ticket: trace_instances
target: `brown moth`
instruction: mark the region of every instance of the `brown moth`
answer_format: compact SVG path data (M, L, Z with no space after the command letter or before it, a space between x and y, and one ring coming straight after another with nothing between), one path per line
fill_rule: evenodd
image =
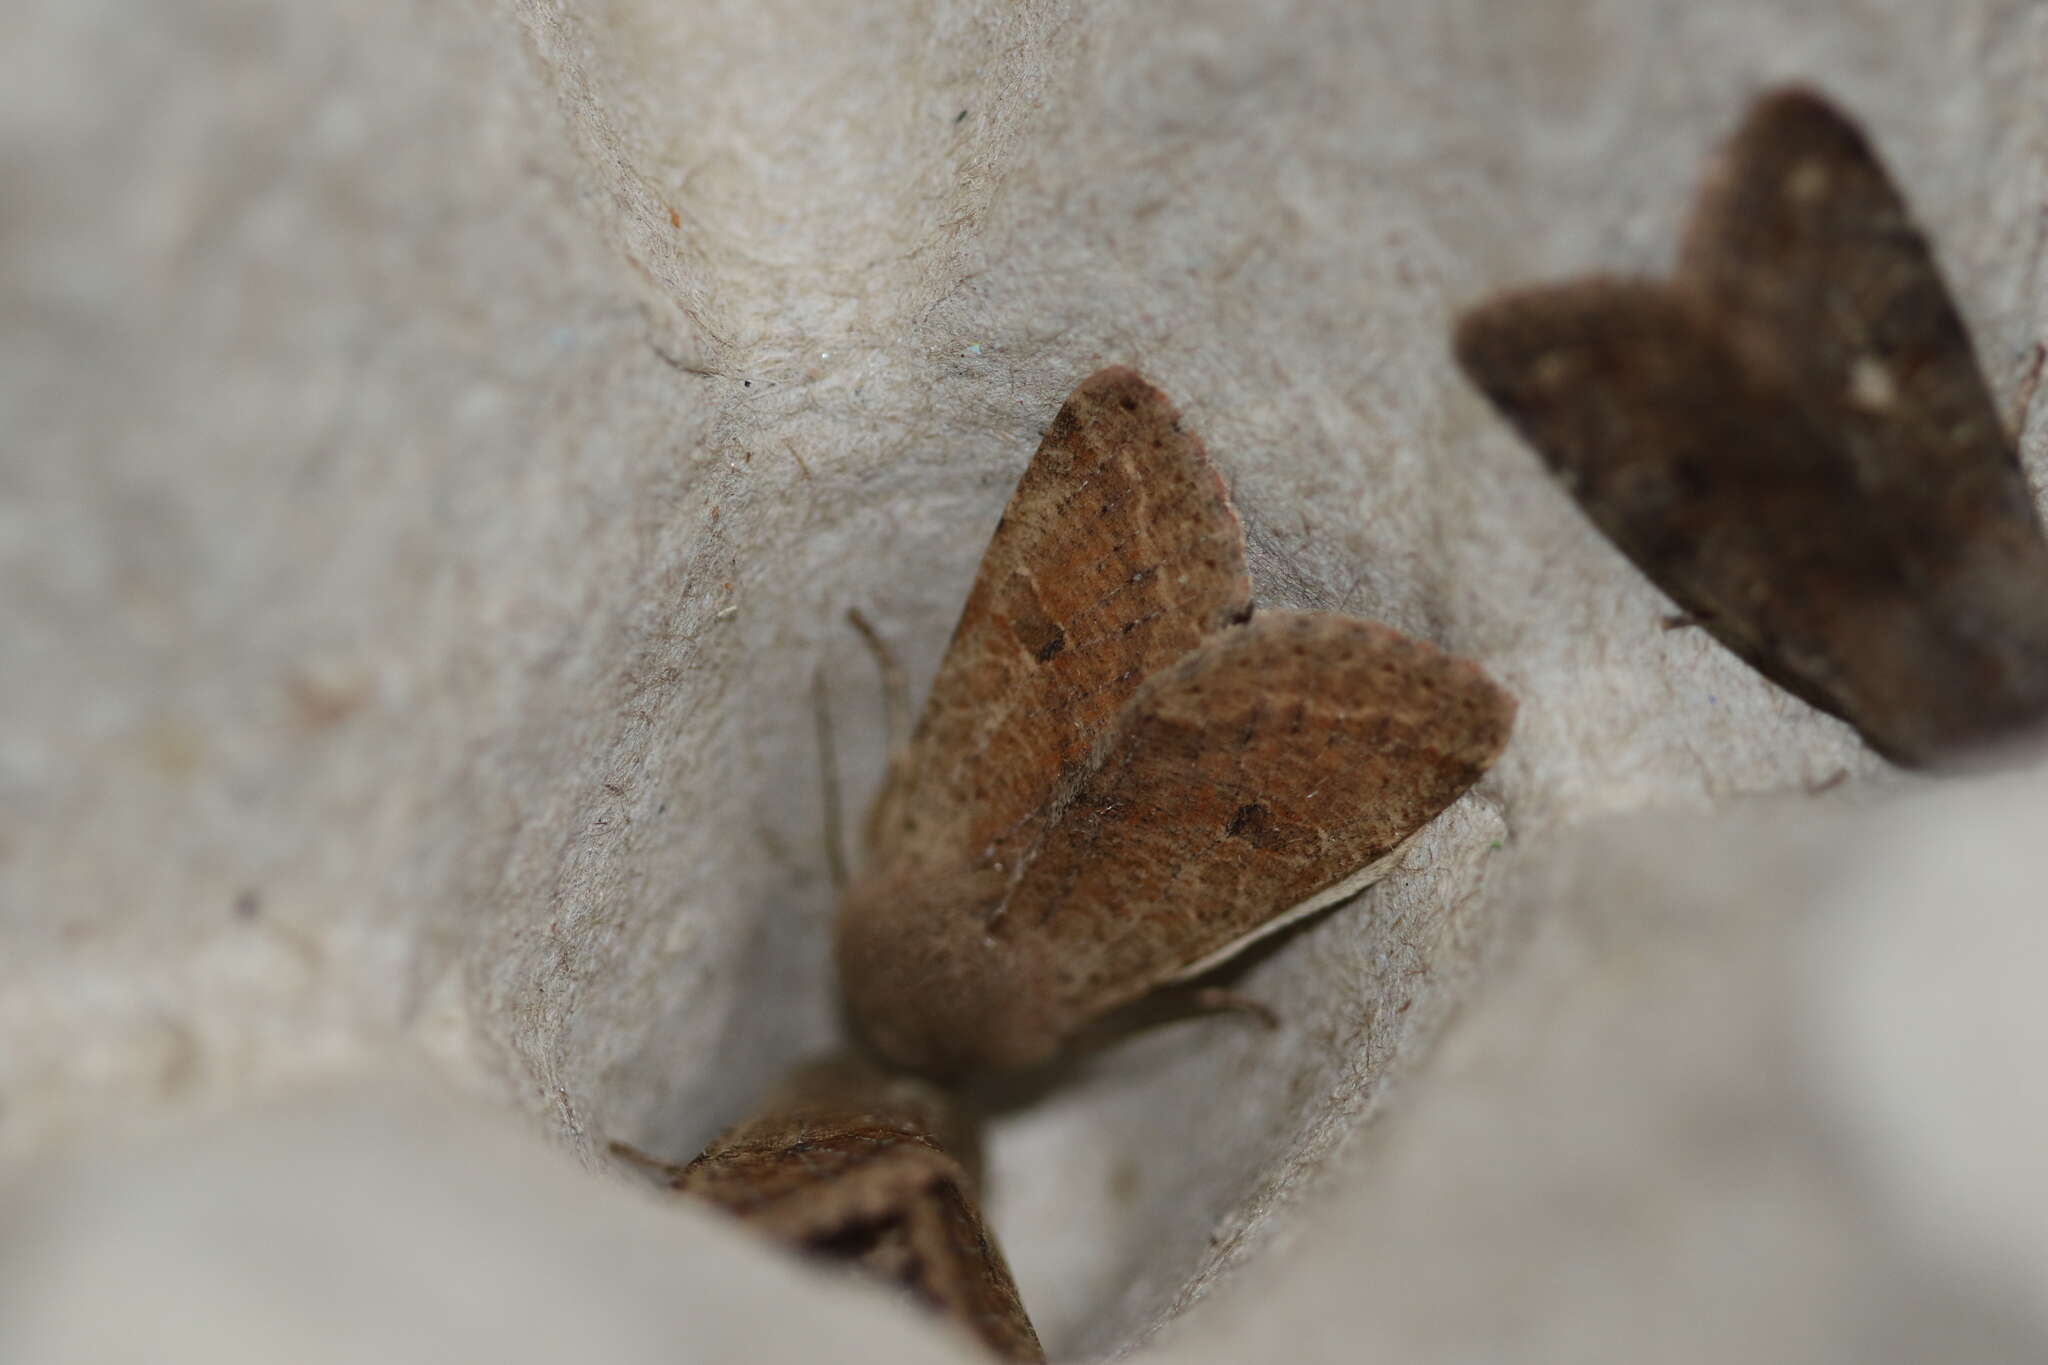
M1462 317L1454 349L1465 372L1551 466L1599 529L1692 618L1773 682L1856 727L1873 747L1899 764L1929 765L2048 720L2048 554L2027 482L1927 242L1862 132L1817 93L1789 88L1760 99L1706 176L1674 279L1660 282L1597 278L1506 294Z
M1057 415L999 522L915 732L869 815L867 868L843 900L837 954L850 1014L863 1037L893 1064L939 1076L1041 1062L1090 1020L1157 987L1204 971L1264 933L1352 893L1385 872L1405 841L1476 781L1506 743L1515 704L1476 667L1374 623L1320 611L1253 615L1240 525L1219 476L1166 397L1131 370L1111 367L1082 382Z
M855 1057L841 1057L801 1068L750 1118L715 1139L697 1159L678 1169L614 1143L613 1151L663 1172L677 1191L714 1202L770 1237L814 1255L844 1261L907 1291L912 1297L975 1334L1002 1360L1041 1362L1045 1357L998 1246L982 1220L975 1197L978 1136L971 1120L940 1090L913 1078L890 1075Z

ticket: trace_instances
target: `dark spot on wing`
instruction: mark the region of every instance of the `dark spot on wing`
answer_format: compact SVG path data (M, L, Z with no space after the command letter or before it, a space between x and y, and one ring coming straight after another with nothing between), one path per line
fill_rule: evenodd
M1249 803L1240 806L1233 814L1226 828L1225 837L1242 840L1262 850L1276 850L1292 842L1291 832L1275 821L1271 811L1262 804Z

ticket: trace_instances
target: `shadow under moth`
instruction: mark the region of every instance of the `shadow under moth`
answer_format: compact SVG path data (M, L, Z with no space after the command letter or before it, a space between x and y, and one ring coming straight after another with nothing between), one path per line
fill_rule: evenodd
M1466 374L1545 460L1605 536L1699 624L1774 683L1856 727L1871 746L1900 765L1931 765L2039 726L2048 716L2048 555L2030 490L1928 243L1862 132L1818 94L1796 88L1770 93L1754 106L1706 176L1672 280L1589 279L1505 294L1464 315L1453 349Z
M1108 368L1080 383L1055 418L999 521L916 728L868 815L866 869L843 898L836 952L849 1013L860 1035L889 1064L942 1078L1043 1062L1085 1024L1161 985L1203 972L1262 935L1357 890L1388 871L1406 840L1465 791L1503 749L1515 703L1475 666L1375 623L1327 612L1253 612L1242 531L1221 479L1166 397L1130 369Z
M698 1158L683 1166L669 1165L615 1142L612 1151L664 1175L672 1189L716 1204L762 1233L801 1252L850 1265L904 1291L910 1298L976 1335L999 1359L1041 1363L1045 1357L998 1245L982 1220L976 1198L979 1141L973 1120L949 1095L915 1078L887 1073L856 1057L843 1056L798 1068L750 1117L714 1140Z

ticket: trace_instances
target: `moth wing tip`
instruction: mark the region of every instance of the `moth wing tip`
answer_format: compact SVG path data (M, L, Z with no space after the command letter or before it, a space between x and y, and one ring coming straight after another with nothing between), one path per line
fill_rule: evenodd
M1079 382L1072 392L1070 400L1084 398L1100 403L1110 403L1126 399L1144 403L1167 403L1166 395L1133 367L1118 363L1098 369Z
M1815 85L1804 81L1793 81L1770 87L1756 98L1744 120L1745 128L1770 127L1790 121L1814 120L1853 127L1853 123L1837 104Z

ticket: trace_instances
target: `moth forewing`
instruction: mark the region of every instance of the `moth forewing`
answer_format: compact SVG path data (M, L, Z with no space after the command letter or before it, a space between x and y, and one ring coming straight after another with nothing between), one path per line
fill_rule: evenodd
M1030 842L1057 783L1088 755L1124 701L1148 677L1251 610L1241 528L1220 477L1166 395L1127 368L1111 366L1078 384L1052 422L1001 515L908 747L872 810L869 867L885 878L909 869L942 876L962 862L1009 861Z
M1910 529L1903 553L1924 549L1952 560L1987 546L2033 558L2042 550L2033 500L1966 328L1927 239L1862 130L1813 91L1794 88L1761 98L1726 145L1701 186L1677 276L1712 302L1728 323L1768 345L1854 448L1866 488Z
M1390 852L1322 891L1277 915L1175 972L1162 984L1175 984L1192 980L1224 965L1257 943L1363 891L1390 875L1400 864L1415 837L1412 833Z
M1962 318L1936 264L1930 243L1861 128L1818 94L1797 86L1769 93L1756 102L1713 160L1699 189L1681 253L1677 281L1699 290L1731 326L1748 326L1759 343L1773 346L1805 396L1830 408L1830 420L1870 419L1913 454L1896 454L1869 475L1877 481L1925 474L1928 461L1951 463L1951 477L1969 477L1983 455L1980 445L2004 446L1999 421Z
M1887 521L1867 515L1854 456L1797 393L1791 375L1718 325L1715 314L1690 292L1651 282L1593 280L1510 293L1465 315L1455 346L1464 370L1562 479L1587 516L1636 566L1710 633L1781 687L1853 723L1884 753L1921 762L1949 736L1974 722L1976 699L1953 681L1971 665L1967 649L1909 582Z
M1513 701L1474 667L1379 625L1331 614L1279 612L1217 635L1137 690L1016 869L972 896L929 896L900 884L893 897L850 901L841 928L841 970L853 1011L872 1043L897 1064L941 1074L1040 1062L1094 1018L1265 932L1276 918L1303 914L1339 898L1475 781L1502 748L1512 721Z
M995 933L1023 957L1046 962L1068 1030L1258 936L1277 919L1309 913L1359 885L1484 773L1507 740L1514 702L1474 666L1378 624L1330 613L1281 611L1216 637L1139 690L1095 766L1034 854Z

